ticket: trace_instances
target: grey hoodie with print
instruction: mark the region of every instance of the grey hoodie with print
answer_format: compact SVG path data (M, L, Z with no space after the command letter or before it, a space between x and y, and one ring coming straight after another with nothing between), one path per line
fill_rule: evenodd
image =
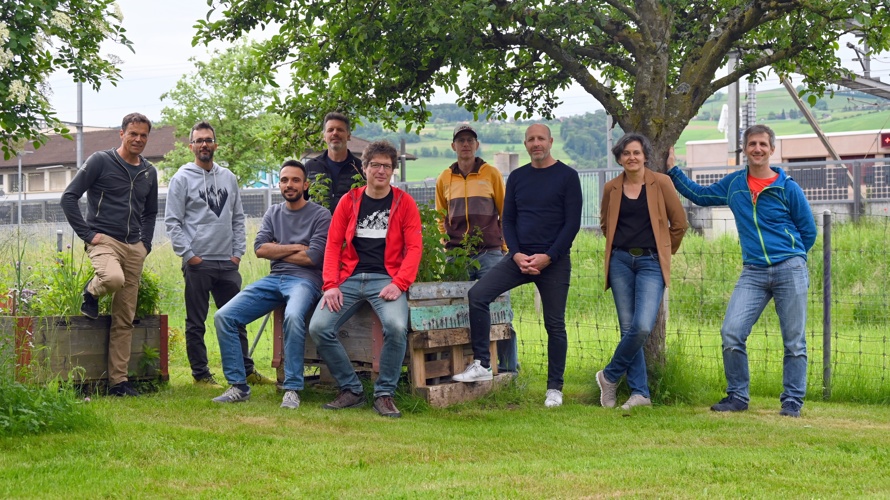
M205 260L228 260L234 257L240 258L246 251L245 221L237 179L231 171L214 163L209 172L192 162L182 166L170 180L166 201L165 216L166 231L176 254L182 257L184 263L196 255Z

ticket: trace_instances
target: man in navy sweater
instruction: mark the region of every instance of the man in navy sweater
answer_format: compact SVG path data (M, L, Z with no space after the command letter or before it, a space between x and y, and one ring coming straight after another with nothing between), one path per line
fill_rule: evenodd
M578 172L551 156L553 140L549 128L538 123L527 128L524 143L532 162L512 172L507 180L503 214L503 232L509 251L508 255L475 284L468 292L471 339L474 359L464 372L453 377L457 382L475 382L493 379L490 363L490 303L503 293L525 283L534 282L541 296L545 326L548 336L548 374L545 407L556 407L562 404L562 391L567 349L567 338L564 319L571 272L570 248L579 229L582 206L582 193Z

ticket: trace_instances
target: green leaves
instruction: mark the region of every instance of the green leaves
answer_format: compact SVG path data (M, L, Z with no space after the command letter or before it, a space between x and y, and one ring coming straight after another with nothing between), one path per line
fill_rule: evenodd
M45 96L44 82L49 74L58 69L66 69L74 81L87 83L97 90L104 81L115 83L119 77L118 68L98 53L103 42L110 41L132 48L121 25L119 10L113 0L16 0L14 8L0 11L0 124L0 145L5 159L9 159L29 141L37 141L35 147L45 143L44 122L57 133L61 128Z
M730 83L747 78L757 81L770 71L802 73L806 85L818 96L843 70L835 52L838 38L849 29L845 22L853 14L871 48L890 48L890 19L885 0L815 0L807 2L751 2L739 0L688 0L580 2L417 0L221 0L222 20L204 24L196 37L204 40L236 38L272 19L282 24L274 45L268 43L257 57L270 67L289 65L293 84L274 105L286 122L288 135L282 138L281 150L300 150L318 133L317 121L332 108L393 128L401 119L409 129L427 120L420 112L442 88L456 95L459 104L474 112L491 112L494 118L550 117L560 102L557 94L575 82L605 107L623 129L648 134L659 153L666 151L708 97ZM725 77L724 65L731 50L742 53L740 70Z

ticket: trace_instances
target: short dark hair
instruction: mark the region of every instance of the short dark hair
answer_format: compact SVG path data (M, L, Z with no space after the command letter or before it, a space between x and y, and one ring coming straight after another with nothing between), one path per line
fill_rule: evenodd
M298 168L302 170L304 174L304 180L308 180L306 178L308 174L305 166L300 162L296 160L292 159L285 161L282 165L279 170L279 174L285 167L294 167Z
M215 140L215 131L213 127L206 121L202 120L193 126L190 132L189 137L190 142L193 137L193 132L197 130L205 130L209 129L213 134Z
M351 126L349 118L343 114L339 112L329 112L324 116L323 123L323 130L326 129L326 125L328 121L333 120L341 121L345 123L347 128L347 132L351 130Z
M122 118L121 130L125 132L129 124L134 123L144 123L148 125L149 133L151 130L151 121L144 115L140 113L131 113Z
M769 138L770 146L775 148L776 135L774 131L768 126L760 124L757 124L750 127L744 131L743 136L743 141L742 148L746 147L749 135L768 134Z
M652 147L651 143L647 137L641 134L634 132L630 132L621 137L612 148L612 153L617 161L619 161L623 152L629 143L634 142L638 142L641 144L645 158L645 163L647 166L652 155Z
M367 168L368 164L374 156L383 155L389 156L394 169L398 167L398 152L394 146L388 141L384 140L380 140L369 143L362 154L362 164L363 168Z

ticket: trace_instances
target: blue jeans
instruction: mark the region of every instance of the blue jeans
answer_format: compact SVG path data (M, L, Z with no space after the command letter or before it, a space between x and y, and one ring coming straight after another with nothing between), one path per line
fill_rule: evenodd
M394 395L399 379L407 345L408 306L406 293L402 293L397 300L389 301L379 297L380 291L392 282L392 278L385 274L361 273L350 277L339 286L344 301L339 312L333 312L329 308L322 309L316 308L309 325L309 332L321 357L326 364L341 390L347 390L360 395L363 391L363 387L351 363L347 353L337 337L337 330L355 313L365 300L369 302L382 324L384 340L380 355L379 368L380 372L374 386L374 396Z
M515 372L519 370L518 355L518 348L516 334L511 325L512 338L505 340L497 341L498 369L499 372L507 371L511 372ZM499 250L490 250L478 254L472 257L480 264L479 269L470 269L469 274L469 280L474 281L480 279L491 269L504 258L503 252Z
M548 335L548 365L547 388L562 390L568 344L565 323L565 312L569 288L571 271L571 261L568 255L544 268L540 275L523 274L511 257L501 259L485 276L478 280L468 293L470 328L471 340L474 358L481 361L483 366L490 365L490 354L489 350L491 322L490 311L490 303L503 293L525 283L535 283L541 297L545 329Z
M618 316L621 338L610 363L605 367L604 374L609 382L618 382L625 373L631 393L650 397L643 347L655 324L665 288L663 276L657 255L648 253L636 258L623 250L613 249L609 267L609 280Z
M310 280L288 275L269 275L249 285L216 312L214 318L220 350L224 374L230 385L246 384L246 373L238 330L280 306L285 305L283 325L285 365L285 376L283 388L287 390L302 390L304 386L304 358L306 323L306 317L321 295L320 288Z
M783 372L783 392L779 398L783 402L788 398L802 406L806 391L807 358L805 329L807 309L807 292L809 281L806 260L801 257L794 257L769 267L745 266L731 296L721 330L725 376L727 380L727 393L749 402L749 385L750 379L746 343L753 326L772 297L779 320L784 347Z

